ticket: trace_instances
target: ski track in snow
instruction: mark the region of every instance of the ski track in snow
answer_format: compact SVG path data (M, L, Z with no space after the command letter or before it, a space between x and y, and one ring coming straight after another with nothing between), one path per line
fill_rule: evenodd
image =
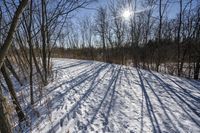
M52 133L97 133L109 132L118 133L173 133L200 133L200 82L158 73L124 66L105 63L81 60L65 59L54 59L53 61L55 65L53 69L55 77L55 80L46 87L45 88L45 93L46 95L42 100L35 108L40 113L40 117L34 121L33 132Z

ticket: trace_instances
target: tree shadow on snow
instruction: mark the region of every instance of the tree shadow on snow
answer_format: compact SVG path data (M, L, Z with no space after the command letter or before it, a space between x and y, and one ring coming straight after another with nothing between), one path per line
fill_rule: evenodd
M103 127L102 132L111 132L109 119L111 114L112 109L114 109L115 103L117 97L116 93L118 84L121 85L122 73L121 66L109 64L105 64L99 63L83 71L76 77L70 80L62 82L55 86L51 87L48 94L54 90L60 88L61 91L58 90L56 94L48 101L47 105L50 106L51 112L58 110L64 106L67 99L65 98L72 98L69 96L71 91L71 93L81 95L78 99L73 101L74 103L72 106L48 131L50 133L57 131L64 122L68 122L72 119L77 119L77 114L81 115L80 109L82 108L84 103L89 99L88 107L92 109L85 114L84 118L86 121L86 123L81 123L81 120L77 120L76 125L79 130L86 131L97 119L99 115L101 115ZM189 119L191 119L196 125L200 127L199 121L195 117L200 117L200 115L198 111L199 107L200 98L198 96L194 96L189 90L181 86L180 83L175 80L168 77L165 79L160 77L154 73L150 71L143 71L136 68L136 74L133 74L131 70L129 69L132 76L134 80L131 80L128 76L128 71L126 70L123 71L127 84L131 87L131 84L139 85L142 91L141 97L137 97L137 91L133 90L134 95L141 106L141 113L140 132L144 133L145 119L144 119L146 112L151 122L153 132L158 133L164 131L160 124L164 125L167 132L179 132L181 126L182 130L186 129L175 113L173 107L169 106L164 98L167 96L174 101L174 103L182 109ZM103 84L105 86L101 87L102 90L102 94L99 94L94 101L90 100L90 96L95 95L98 91L98 86ZM72 64L72 68L85 63L91 64L91 62L80 62ZM165 81L170 80L175 86L170 85ZM45 114L45 107L41 110L41 114ZM60 67L60 69L65 69L71 66L66 66L64 67ZM195 88L197 83L191 83ZM93 104L91 103L96 102Z
M195 117L199 118L200 116L199 111L198 113L199 105L199 98L194 96L186 89L176 82L170 78L169 81L177 86L173 86L165 81L157 75L150 71L148 75L146 71L145 70L142 74L142 71L138 69L137 70L141 84L141 86L146 103L147 110L153 127L153 132L161 132L162 129L159 126L158 120L156 116L162 120L162 122L164 125L167 131L174 132L180 132L176 125L177 122L179 125L179 129L181 126L183 131L185 131L188 127L187 128L185 124L184 126L177 116L175 114L173 107L170 106L165 104L164 103L161 99L163 98L161 94L168 94L173 101L184 111L187 116L185 116L190 118L197 126L200 126L198 119ZM157 101L155 102L159 103L158 105L152 104L150 100L150 96L148 96L147 90L148 88L148 93L150 90L155 97ZM154 110L154 107L157 107L155 106L161 107L162 112L164 112L164 114L159 114L157 112L155 116ZM141 132L143 132L143 123L141 123ZM144 84L144 80L148 86L149 87L145 88ZM152 87L152 83L157 84L155 85L159 87ZM141 117L144 117L141 113ZM143 109L143 105L141 105L142 107ZM148 76L143 76L146 75ZM176 119L176 123L175 122Z
M183 98L183 94L182 96L181 93L176 91L172 86L164 81L158 76L152 72L151 72L154 77L158 80L162 87L170 96L182 109L190 118L190 119L200 127L200 126L199 122L194 118L197 117L195 116L200 117L200 113L198 112L199 106L198 108L192 107L192 103L193 105L192 101L191 101L187 99L186 100L184 96ZM193 113L196 115L196 116L190 114ZM182 89L180 88L179 88L180 90Z
M153 105L152 104L149 96L147 92L142 78L142 74L140 70L138 68L135 70L137 70L141 84L141 86L140 86L142 90L142 94L144 98L146 105L148 113L149 118L150 118L152 126L153 126L153 132L161 132L160 126L158 122L158 119L155 114ZM143 132L143 123L141 123L141 133ZM142 109L144 108L143 101L142 103ZM141 113L141 114L143 118L143 113Z
M147 84L148 85L148 89L150 89L153 94L154 95L156 99L159 104L160 107L161 105L161 109L164 113L163 116L165 116L165 118L160 118L162 119L162 123L164 123L164 125L167 131L170 132L179 132L179 131L174 122L173 122L174 119L178 121L179 125L180 123L180 122L170 109L164 104L159 95L160 91L158 92L155 90L159 88L154 89L151 84L150 81L148 81L150 78L145 77L140 70L137 71L140 71L140 75L144 80ZM171 116L172 115L174 118L172 121L171 117L170 119L169 112ZM158 131L153 131L156 132L160 132ZM162 115L158 115L161 116L162 116ZM156 106L155 104L154 106ZM152 123L154 123L153 121ZM177 131L174 131L175 130Z
M62 66L54 67L53 73L55 71L57 71L63 69L73 68L74 67L83 65L88 64L89 64L89 65L94 63L95 62L87 61L76 61L75 63L71 63L66 65L67 66Z
M75 102L75 103L71 108L60 120L61 121L57 123L48 131L51 132L54 130L56 131L60 126L60 122L62 122L66 120L67 121L71 119L71 118L75 119L76 118L76 114L79 107L80 108L83 103L89 96L94 90L99 83L99 82L96 81L99 79L97 79L101 71L102 71L108 67L108 64L102 64L104 65L96 66L95 68L95 72L93 72L90 74L87 73L89 72L85 72L85 74L82 74L81 78L82 80L78 82L77 82L68 89L63 93L59 96L58 96L55 98L54 99L60 99L60 97L62 97L66 95L71 89L74 89L75 93L78 93L78 90L75 90L75 87L78 86L87 80L89 81L90 86L86 91L80 98L79 100ZM51 101L53 103L55 103L55 102L53 99L53 102ZM76 77L79 78L79 77L80 76ZM79 87L78 89L80 89Z

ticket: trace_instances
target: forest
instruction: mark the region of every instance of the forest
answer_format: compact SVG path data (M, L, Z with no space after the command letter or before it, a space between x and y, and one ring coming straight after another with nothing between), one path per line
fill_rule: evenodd
M57 80L58 71L54 69L55 67L55 60L60 59L74 59L92 61L98 61L107 63L133 67L137 69L143 69L149 71L154 71L188 79L199 83L200 75L200 0L107 0L105 5L98 5L99 0L0 0L0 133L25 132L24 129L31 131L34 120L31 119L32 115L40 117L40 114L35 106L47 95L47 86ZM87 15L83 13L86 9ZM196 99L199 100L199 94Z
M199 1L195 1L189 0L189 1L151 0L145 0L138 4L137 1L128 1L111 2L105 7L98 8L93 18L87 17L76 24L71 24L67 33L63 33L59 40L60 44L55 49L55 51L61 51L62 54L58 54L58 57L68 57L95 60L100 60L102 61L128 65L131 64L145 69L149 69L174 75L197 79L199 78L199 46L199 14ZM172 17L172 13L168 13L168 9L175 3L179 11Z

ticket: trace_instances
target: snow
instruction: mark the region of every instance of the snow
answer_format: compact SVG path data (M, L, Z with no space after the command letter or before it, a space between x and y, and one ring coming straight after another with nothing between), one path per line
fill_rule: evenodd
M35 110L39 112L40 116L33 122L32 132L49 133L93 133L97 132L130 133L149 133L153 132L176 133L200 133L200 82L172 76L160 74L155 72L138 69L131 67L92 61L68 59L53 59L54 66L53 70L54 72L55 80L43 89L46 91L44 92L45 96L40 103L35 106Z

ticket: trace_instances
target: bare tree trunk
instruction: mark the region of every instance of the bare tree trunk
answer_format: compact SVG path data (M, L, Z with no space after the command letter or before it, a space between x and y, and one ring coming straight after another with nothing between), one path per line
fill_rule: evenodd
M162 37L162 26L163 28L162 23L163 18L162 9L162 0L159 0L159 29L158 33L159 31L158 36L158 42L155 42L159 44L157 44L158 46L158 48L156 48L156 52L157 50L156 54L157 52L156 57L157 55L156 59L156 63L155 61L156 67L156 71L158 72L159 71L160 59L160 55L159 46L160 46L162 42L161 43Z
M11 97L13 101L13 103L15 106L16 111L20 122L25 120L25 116L23 112L21 107L17 98L17 96L14 89L12 82L8 74L7 69L4 64L1 69L1 71L8 87L8 89L10 93Z
M198 62L197 60L196 65L194 71L194 79L198 80L197 79L199 78L200 66L200 57L198 57Z
M177 62L178 60L177 64L178 76L182 75L181 74L180 65L180 34L181 30L182 18L182 0L180 0L180 4L179 2L180 6L179 20L178 32L177 43L178 46L177 51L178 56L177 54L177 59L178 57Z
M26 74L24 73L27 73L27 69L25 68L26 66L24 62L23 61L23 60L19 54L18 50L15 48L11 48L11 49L14 54L15 61L16 61L19 67L20 68L23 75L24 79L26 79ZM16 58L16 56L17 56L17 57Z
M181 70L179 70L182 74L184 62L187 51L188 48L185 48L183 52L182 58L180 60L180 64L179 69Z
M106 53L105 40L105 34L106 33L102 32L102 36L103 48L103 61L104 61L108 60L106 58Z
M11 125L10 122L8 114L5 106L6 104L5 98L4 98L2 94L2 89L0 85L0 132L3 133L12 133Z
M32 51L33 60L37 71L39 74L41 78L43 83L45 82L41 71L38 63L35 55L34 51Z
M46 29L47 31L46 26L46 21L45 17L46 19L46 14L45 10L46 6L45 0L41 0L42 6L42 17L41 15L42 19L41 31L42 39L42 60L43 64L44 76L44 83L46 86L47 82L47 56L46 58L47 53L45 52L47 52L46 47L47 44L46 43L47 36L46 35Z
M159 27L158 40L160 44L161 39L162 29L162 17L163 19L162 10L162 0L159 0Z
M6 58L5 63L7 67L15 78L19 83L22 87L23 84L16 72L13 67L11 63L8 58Z
M33 74L33 70L32 55L33 48L32 45L32 37L31 33L32 19L32 0L30 0L30 8L29 19L28 32L28 36L29 50L29 63L30 61L29 65L30 69L29 67L30 71L29 74L30 88L30 100L32 106L34 103L33 88L33 79L32 81Z

